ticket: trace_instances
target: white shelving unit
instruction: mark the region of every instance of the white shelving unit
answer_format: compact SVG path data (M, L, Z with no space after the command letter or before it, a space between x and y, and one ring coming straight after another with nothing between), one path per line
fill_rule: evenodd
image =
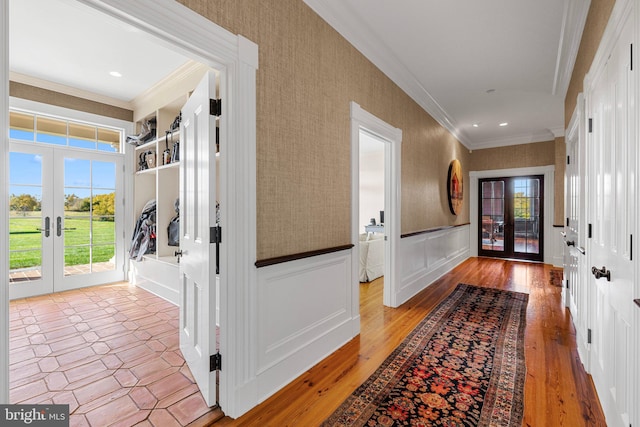
M179 128L167 134L190 94L207 70L205 66L195 63L188 63L173 76L166 79L135 102L134 119L139 133L144 121L155 117L156 123L156 137L151 141L135 147L134 153L135 157L134 192L133 215L137 220L148 200L156 199L156 252L144 255L142 261L130 260L132 282L176 304L179 302L179 270L178 259L174 253L181 248L168 245L168 226L172 218L176 216L175 203L179 197L180 161L164 162L163 153L167 148L172 153L174 144L180 140L180 132ZM146 169L139 168L140 156L144 153L153 160Z

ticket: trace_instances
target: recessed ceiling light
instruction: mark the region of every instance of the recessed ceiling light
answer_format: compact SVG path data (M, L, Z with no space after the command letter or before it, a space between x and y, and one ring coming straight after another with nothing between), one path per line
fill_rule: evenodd
M478 128L479 127L479 123L474 123L471 125L475 128Z
M114 77L122 77L122 74L116 71L111 71L109 74Z
M508 125L508 122L503 122L499 124L500 127L504 127Z

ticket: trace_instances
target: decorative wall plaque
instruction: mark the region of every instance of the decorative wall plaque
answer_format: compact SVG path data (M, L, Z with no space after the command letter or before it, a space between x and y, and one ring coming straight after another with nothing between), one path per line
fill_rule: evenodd
M452 160L449 166L447 181L447 191L449 206L451 213L455 215L459 213L463 203L463 181L461 163L457 160Z

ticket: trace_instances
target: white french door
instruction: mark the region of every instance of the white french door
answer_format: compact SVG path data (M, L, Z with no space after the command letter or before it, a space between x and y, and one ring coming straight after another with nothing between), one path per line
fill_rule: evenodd
M634 130L636 108L633 95L635 90L630 51L634 35L634 14L632 9L621 22L619 35L605 65L594 78L588 96L592 131L588 149L589 200L588 221L593 226L592 235L587 249L592 275L588 281L593 290L593 327L591 354L591 372L609 426L629 427L631 412L638 402L634 395L634 383L631 375L637 362L634 356L633 341L639 332L633 328L633 289L635 277L632 250L637 208L635 187L637 142Z
M180 242L182 255L180 263L180 348L207 404L212 407L218 403L217 388L217 373L210 363L217 353L216 330L216 246L212 241L211 230L216 225L215 204L217 199L216 188L216 119L210 112L210 99L214 99L216 94L215 75L211 70L203 79L196 88L182 110L181 134L184 141L180 145L180 160Z
M10 224L9 265L9 293L11 299L26 297L116 281L124 279L124 244L122 225L122 190L123 186L122 155L79 150L34 143L12 142L10 143L9 164L9 210Z

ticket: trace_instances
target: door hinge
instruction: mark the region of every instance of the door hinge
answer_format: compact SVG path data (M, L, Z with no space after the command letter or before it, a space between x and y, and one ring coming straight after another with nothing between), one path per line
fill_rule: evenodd
M593 330L589 329L587 331L587 343L590 344L592 343L592 331Z
M222 243L221 238L222 238L221 234L222 236L221 226L213 226L215 227L210 227L210 243L214 243L218 244Z
M633 71L633 44L630 44L630 71Z
M630 238L630 261L634 260L633 259L633 236L631 233Z
M567 165L571 164L570 163L570 156L567 156Z
M566 221L566 226L568 227L569 226L569 222L570 220L567 216Z
M588 224L588 238L592 238L592 224Z
M593 120L594 119L590 118L588 120L588 132L591 133L592 133L593 129Z
M218 117L221 115L221 99L210 99L210 115L212 115Z
M221 355L218 351L216 354L210 356L210 372L217 371L221 370Z
M569 289L569 279L567 279L566 282L566 288Z

